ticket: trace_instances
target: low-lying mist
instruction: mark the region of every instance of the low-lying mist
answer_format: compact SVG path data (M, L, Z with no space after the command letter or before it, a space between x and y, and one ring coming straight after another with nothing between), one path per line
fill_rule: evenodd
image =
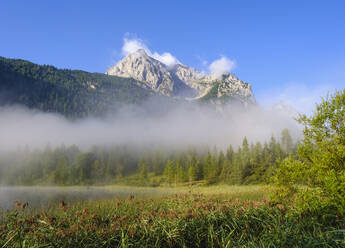
M163 147L204 146L216 146L221 149L231 144L235 146L240 145L245 135L250 142L265 142L273 135L279 138L281 130L288 127L293 138L298 138L300 132L297 124L290 113L283 110L272 109L266 110L258 106L253 106L245 108L234 105L222 106L209 106L190 103L176 104L166 107L160 100L152 99L141 105L124 105L115 113L111 113L102 119L90 117L78 120L69 120L58 114L40 112L36 110L31 110L21 106L9 106L0 108L0 151L14 150L28 146L32 148L42 148L48 145L55 147L63 144L68 146L74 144L83 149L88 149L94 145L100 145L133 144L144 147L153 146Z

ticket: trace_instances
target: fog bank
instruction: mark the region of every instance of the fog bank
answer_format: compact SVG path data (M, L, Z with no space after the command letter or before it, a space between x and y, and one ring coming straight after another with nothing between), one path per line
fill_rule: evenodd
M245 135L250 142L267 141L273 133L278 138L282 129L288 128L294 138L298 137L300 132L296 122L289 113L281 109L275 109L265 110L257 106L250 107L246 110L231 105L222 107L221 111L216 111L210 107L193 104L177 104L173 107L164 108L159 101L151 100L141 106L128 105L124 106L118 111L109 115L103 119L91 117L79 120L68 120L60 115L30 110L21 106L0 107L0 150L4 151L17 149L21 147L42 148L48 144L53 147L63 145L78 145L82 150L94 145L134 144L145 147L155 145L170 146L207 145L222 148L231 144L235 146L239 145Z

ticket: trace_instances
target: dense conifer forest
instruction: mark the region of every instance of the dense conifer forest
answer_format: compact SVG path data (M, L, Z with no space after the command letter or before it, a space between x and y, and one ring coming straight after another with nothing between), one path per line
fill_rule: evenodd
M204 147L195 147L168 149L153 147L145 149L141 147L118 145L110 147L95 146L87 151L82 151L75 145L69 147L61 146L53 149L48 146L42 150L32 149L25 147L11 153L7 153L1 156L0 167L1 182L4 184L19 185L51 184L58 185L82 185L120 183L136 185L150 186L167 185L172 186L184 184L207 184L224 183L233 185L263 183L268 183L273 173L283 159L290 155L295 153L296 145L292 140L288 130L284 128L280 140L272 136L270 140L263 144L259 142L252 144L244 137L242 145L236 148L230 145L226 150Z
M155 95L153 91L139 87L136 80L96 73L91 73L79 70L58 69L52 66L46 65L38 65L24 60L14 59L7 59L0 56L0 105L21 104L33 109L37 109L46 112L58 113L70 118L80 118L88 116L101 116L110 111L115 111L120 104L132 104L141 103L151 96Z

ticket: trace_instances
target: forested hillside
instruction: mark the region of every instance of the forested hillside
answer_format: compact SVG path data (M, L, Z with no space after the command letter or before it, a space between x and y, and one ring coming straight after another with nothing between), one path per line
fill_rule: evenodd
M151 90L142 88L138 86L138 82L132 79L123 78L97 73L89 73L84 71L76 70L58 69L52 66L44 65L38 65L27 61L0 57L0 105L17 104L21 104L33 109L38 109L47 112L59 113L70 118L78 118L93 115L102 115L108 111L122 103L140 103L154 94Z

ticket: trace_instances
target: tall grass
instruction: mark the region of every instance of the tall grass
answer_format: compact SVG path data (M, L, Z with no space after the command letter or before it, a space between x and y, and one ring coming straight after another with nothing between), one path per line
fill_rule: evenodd
M237 187L219 187L215 186L207 188L176 188L174 193L163 196L150 197L142 197L137 194L126 199L122 198L79 202L65 206L55 206L44 210L24 209L18 209L7 213L0 225L0 247L345 247L344 233L345 221L338 219L331 223L322 222L318 216L299 215L293 208L280 205L274 205L265 199L257 199L268 192L269 188L259 186Z

